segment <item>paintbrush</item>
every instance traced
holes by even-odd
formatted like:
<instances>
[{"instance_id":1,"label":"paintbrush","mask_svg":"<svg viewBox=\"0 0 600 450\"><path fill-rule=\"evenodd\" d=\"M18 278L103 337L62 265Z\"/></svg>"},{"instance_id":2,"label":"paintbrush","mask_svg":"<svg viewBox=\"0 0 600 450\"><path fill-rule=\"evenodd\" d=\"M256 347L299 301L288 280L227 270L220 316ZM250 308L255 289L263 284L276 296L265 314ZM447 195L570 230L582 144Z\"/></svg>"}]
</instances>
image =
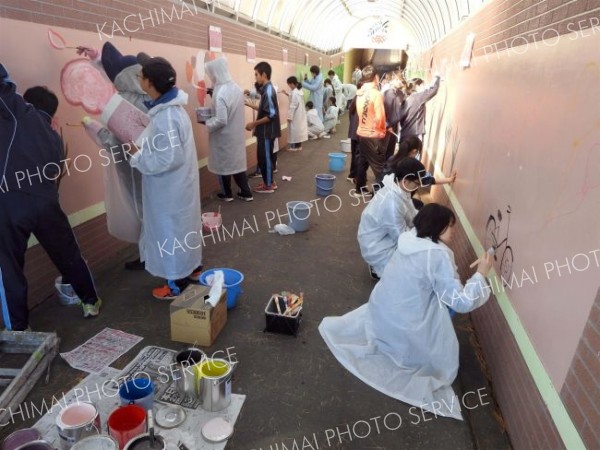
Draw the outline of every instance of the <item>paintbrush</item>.
<instances>
[{"instance_id":1,"label":"paintbrush","mask_svg":"<svg viewBox=\"0 0 600 450\"><path fill-rule=\"evenodd\" d=\"M150 447L154 449L155 439L155 434L153 416L153 412L151 409L147 411L148 429L150 440Z\"/></svg>"},{"instance_id":2,"label":"paintbrush","mask_svg":"<svg viewBox=\"0 0 600 450\"><path fill-rule=\"evenodd\" d=\"M487 250L487 254L491 256L492 256L495 254L496 248L494 245ZM481 258L480 258L475 261L468 267L473 268L481 262Z\"/></svg>"}]
</instances>

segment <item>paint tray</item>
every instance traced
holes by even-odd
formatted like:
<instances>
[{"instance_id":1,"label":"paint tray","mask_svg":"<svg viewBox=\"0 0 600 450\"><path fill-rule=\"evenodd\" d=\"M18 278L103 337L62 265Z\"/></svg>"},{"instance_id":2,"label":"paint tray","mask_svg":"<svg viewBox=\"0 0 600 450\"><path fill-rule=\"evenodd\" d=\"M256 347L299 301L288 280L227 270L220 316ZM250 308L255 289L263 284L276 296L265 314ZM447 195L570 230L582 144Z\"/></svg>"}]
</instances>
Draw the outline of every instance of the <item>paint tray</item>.
<instances>
[{"instance_id":1,"label":"paint tray","mask_svg":"<svg viewBox=\"0 0 600 450\"><path fill-rule=\"evenodd\" d=\"M263 332L270 332L289 335L297 336L302 316L302 307L293 315L284 315L278 312L277 307L275 303L276 299L281 300L284 298L278 295L273 295L269 301L265 309L266 326Z\"/></svg>"}]
</instances>

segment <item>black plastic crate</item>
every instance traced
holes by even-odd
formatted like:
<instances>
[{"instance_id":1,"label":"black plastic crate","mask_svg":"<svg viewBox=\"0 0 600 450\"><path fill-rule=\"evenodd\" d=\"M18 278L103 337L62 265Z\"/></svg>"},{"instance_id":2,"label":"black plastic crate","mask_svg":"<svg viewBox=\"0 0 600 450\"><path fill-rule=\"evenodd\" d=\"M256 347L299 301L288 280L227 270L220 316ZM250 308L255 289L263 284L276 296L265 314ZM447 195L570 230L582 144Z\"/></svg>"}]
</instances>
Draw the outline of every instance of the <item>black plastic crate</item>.
<instances>
[{"instance_id":1,"label":"black plastic crate","mask_svg":"<svg viewBox=\"0 0 600 450\"><path fill-rule=\"evenodd\" d=\"M302 316L302 307L292 316L281 314L277 312L277 307L275 303L276 298L281 301L280 306L282 306L283 301L283 297L279 296L272 296L265 309L266 326L264 330L266 332L271 332L289 335L297 336ZM285 306L281 309L284 310Z\"/></svg>"}]
</instances>

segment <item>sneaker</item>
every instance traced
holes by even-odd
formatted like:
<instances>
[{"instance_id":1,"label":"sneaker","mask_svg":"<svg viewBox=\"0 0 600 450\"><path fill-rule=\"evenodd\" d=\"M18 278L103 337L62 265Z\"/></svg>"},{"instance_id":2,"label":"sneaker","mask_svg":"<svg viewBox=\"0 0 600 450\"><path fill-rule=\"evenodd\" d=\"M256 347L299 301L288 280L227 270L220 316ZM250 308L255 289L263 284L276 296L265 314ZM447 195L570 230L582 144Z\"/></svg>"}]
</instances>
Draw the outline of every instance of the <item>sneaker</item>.
<instances>
[{"instance_id":1,"label":"sneaker","mask_svg":"<svg viewBox=\"0 0 600 450\"><path fill-rule=\"evenodd\" d=\"M326 133L324 132L322 132L316 137L320 139L321 138L325 137L326 135Z\"/></svg>"},{"instance_id":2,"label":"sneaker","mask_svg":"<svg viewBox=\"0 0 600 450\"><path fill-rule=\"evenodd\" d=\"M277 173L278 171L277 167L276 169L273 170L273 173Z\"/></svg>"},{"instance_id":3,"label":"sneaker","mask_svg":"<svg viewBox=\"0 0 600 450\"><path fill-rule=\"evenodd\" d=\"M259 184L254 190L254 192L259 193L266 194L270 194L275 192L275 191L272 186L266 186L263 184Z\"/></svg>"},{"instance_id":4,"label":"sneaker","mask_svg":"<svg viewBox=\"0 0 600 450\"><path fill-rule=\"evenodd\" d=\"M298 151L302 151L302 147L297 147L296 150Z\"/></svg>"},{"instance_id":5,"label":"sneaker","mask_svg":"<svg viewBox=\"0 0 600 450\"><path fill-rule=\"evenodd\" d=\"M349 177L346 178L346 180L354 184L356 183L356 182L355 178L349 176Z\"/></svg>"},{"instance_id":6,"label":"sneaker","mask_svg":"<svg viewBox=\"0 0 600 450\"><path fill-rule=\"evenodd\" d=\"M278 190L278 186L274 180L271 185L272 189L274 190Z\"/></svg>"},{"instance_id":7,"label":"sneaker","mask_svg":"<svg viewBox=\"0 0 600 450\"><path fill-rule=\"evenodd\" d=\"M328 134L326 134L322 136L324 139L328 139L332 137Z\"/></svg>"},{"instance_id":8,"label":"sneaker","mask_svg":"<svg viewBox=\"0 0 600 450\"><path fill-rule=\"evenodd\" d=\"M319 138L319 136L310 135L308 139L311 140L315 140Z\"/></svg>"},{"instance_id":9,"label":"sneaker","mask_svg":"<svg viewBox=\"0 0 600 450\"><path fill-rule=\"evenodd\" d=\"M135 260L127 262L124 264L125 270L130 270L134 271L141 270L145 270L145 263L141 262L140 257Z\"/></svg>"},{"instance_id":10,"label":"sneaker","mask_svg":"<svg viewBox=\"0 0 600 450\"><path fill-rule=\"evenodd\" d=\"M220 199L226 202L232 202L234 200L233 197L229 197L222 193L218 193L217 196Z\"/></svg>"},{"instance_id":11,"label":"sneaker","mask_svg":"<svg viewBox=\"0 0 600 450\"><path fill-rule=\"evenodd\" d=\"M362 191L352 190L354 191L349 194L352 197L356 198L360 198L371 197L374 195L373 192L366 190Z\"/></svg>"},{"instance_id":12,"label":"sneaker","mask_svg":"<svg viewBox=\"0 0 600 450\"><path fill-rule=\"evenodd\" d=\"M157 288L154 288L152 292L153 297L159 300L172 300L179 296L185 289L179 288L172 280L168 280L167 284Z\"/></svg>"},{"instance_id":13,"label":"sneaker","mask_svg":"<svg viewBox=\"0 0 600 450\"><path fill-rule=\"evenodd\" d=\"M237 198L243 201L244 201L248 202L253 201L253 196L250 194L245 194L245 195L240 192L240 193L237 194Z\"/></svg>"},{"instance_id":14,"label":"sneaker","mask_svg":"<svg viewBox=\"0 0 600 450\"><path fill-rule=\"evenodd\" d=\"M249 178L261 178L262 176L260 172L261 171L258 171L254 173L250 175L249 174Z\"/></svg>"},{"instance_id":15,"label":"sneaker","mask_svg":"<svg viewBox=\"0 0 600 450\"><path fill-rule=\"evenodd\" d=\"M287 150L291 152L295 152L298 151L298 148L288 147L288 149Z\"/></svg>"},{"instance_id":16,"label":"sneaker","mask_svg":"<svg viewBox=\"0 0 600 450\"><path fill-rule=\"evenodd\" d=\"M100 308L102 304L101 298L97 298L96 302L94 304L90 304L82 303L83 311L83 316L84 318L95 317L99 315Z\"/></svg>"}]
</instances>

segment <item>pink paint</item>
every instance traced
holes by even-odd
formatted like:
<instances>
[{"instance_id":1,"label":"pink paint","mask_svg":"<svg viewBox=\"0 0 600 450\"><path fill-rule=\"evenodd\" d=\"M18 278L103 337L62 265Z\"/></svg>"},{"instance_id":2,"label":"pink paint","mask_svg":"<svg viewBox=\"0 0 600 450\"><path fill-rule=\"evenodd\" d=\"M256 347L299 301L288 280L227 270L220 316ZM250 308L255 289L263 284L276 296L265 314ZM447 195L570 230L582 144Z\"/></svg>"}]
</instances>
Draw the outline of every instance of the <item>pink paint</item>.
<instances>
[{"instance_id":1,"label":"pink paint","mask_svg":"<svg viewBox=\"0 0 600 450\"><path fill-rule=\"evenodd\" d=\"M85 403L71 405L62 411L58 419L60 424L65 427L78 427L91 422L97 414L97 410L93 405Z\"/></svg>"},{"instance_id":2,"label":"pink paint","mask_svg":"<svg viewBox=\"0 0 600 450\"><path fill-rule=\"evenodd\" d=\"M69 104L76 106L82 106L86 112L93 114L97 114L101 113L104 107L114 93L114 88L110 82L106 80L100 72L86 59L76 59L66 64L61 71L61 89Z\"/></svg>"}]
</instances>

